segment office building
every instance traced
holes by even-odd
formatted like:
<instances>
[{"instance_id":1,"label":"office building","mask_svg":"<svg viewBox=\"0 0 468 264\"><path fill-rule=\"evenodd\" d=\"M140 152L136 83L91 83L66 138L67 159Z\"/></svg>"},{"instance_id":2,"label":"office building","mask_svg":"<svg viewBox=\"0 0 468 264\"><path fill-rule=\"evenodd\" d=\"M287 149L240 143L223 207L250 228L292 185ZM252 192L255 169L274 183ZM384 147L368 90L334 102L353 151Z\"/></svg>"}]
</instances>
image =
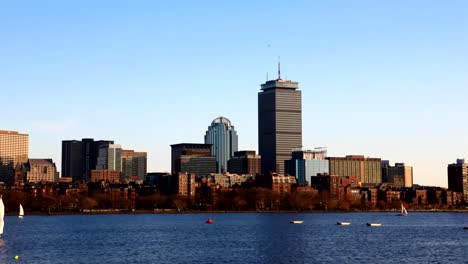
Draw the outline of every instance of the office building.
<instances>
[{"instance_id":1,"label":"office building","mask_svg":"<svg viewBox=\"0 0 468 264\"><path fill-rule=\"evenodd\" d=\"M389 161L385 160L381 161L382 167L382 182L391 184L395 187L404 187L411 188L413 185L413 170L412 166L408 166L403 163L397 163L393 166L390 165Z\"/></svg>"},{"instance_id":2,"label":"office building","mask_svg":"<svg viewBox=\"0 0 468 264\"><path fill-rule=\"evenodd\" d=\"M448 165L448 190L455 192L463 193L463 198L466 203L468 200L468 163L466 163L464 159L457 159L456 163Z\"/></svg>"},{"instance_id":3,"label":"office building","mask_svg":"<svg viewBox=\"0 0 468 264\"><path fill-rule=\"evenodd\" d=\"M96 169L99 170L108 170L121 171L121 163L122 149L121 145L115 144L111 144L109 145L100 147L98 154Z\"/></svg>"},{"instance_id":4,"label":"office building","mask_svg":"<svg viewBox=\"0 0 468 264\"><path fill-rule=\"evenodd\" d=\"M114 143L115 142L105 140L95 141L90 138L85 138L81 140L66 140L62 141L62 168L61 172L63 177L71 177L73 181L88 182L91 176L91 170L96 170L99 149Z\"/></svg>"},{"instance_id":5,"label":"office building","mask_svg":"<svg viewBox=\"0 0 468 264\"><path fill-rule=\"evenodd\" d=\"M251 151L245 150L247 151L238 151L234 152L234 156L228 160L228 172L233 173L240 174L244 174L255 175L261 173L261 156L257 155L255 151Z\"/></svg>"},{"instance_id":6,"label":"office building","mask_svg":"<svg viewBox=\"0 0 468 264\"><path fill-rule=\"evenodd\" d=\"M212 121L211 125L206 132L204 140L205 140L205 144L211 144L211 153L216 157L217 165L217 173L223 173L227 171L228 161L234 154L234 152L238 150L238 137L236 131L232 125L230 120L224 117L218 117Z\"/></svg>"},{"instance_id":7,"label":"office building","mask_svg":"<svg viewBox=\"0 0 468 264\"><path fill-rule=\"evenodd\" d=\"M361 183L366 184L377 184L382 183L382 179L381 158L371 158L365 157L361 155L349 155L345 157L328 157L329 163L329 171L330 175L345 176L356 176L357 180Z\"/></svg>"},{"instance_id":8,"label":"office building","mask_svg":"<svg viewBox=\"0 0 468 264\"><path fill-rule=\"evenodd\" d=\"M122 150L121 154L122 160L122 166L121 164L122 172L122 178L125 180L144 180L145 178L147 167L147 152L136 152L132 150Z\"/></svg>"},{"instance_id":9,"label":"office building","mask_svg":"<svg viewBox=\"0 0 468 264\"><path fill-rule=\"evenodd\" d=\"M121 175L120 176L120 171L110 170L91 170L91 182L98 182L103 181L113 183L119 183Z\"/></svg>"},{"instance_id":10,"label":"office building","mask_svg":"<svg viewBox=\"0 0 468 264\"><path fill-rule=\"evenodd\" d=\"M216 157L213 156L211 152L211 144L186 143L177 144L171 145L171 169L173 176L181 172L193 173L196 177L206 176L212 173L216 173L217 167Z\"/></svg>"},{"instance_id":11,"label":"office building","mask_svg":"<svg viewBox=\"0 0 468 264\"><path fill-rule=\"evenodd\" d=\"M29 136L26 134L21 134L16 131L10 131L0 130L0 181L10 184L14 182L14 174L15 168L17 168L28 160L29 142Z\"/></svg>"},{"instance_id":12,"label":"office building","mask_svg":"<svg viewBox=\"0 0 468 264\"><path fill-rule=\"evenodd\" d=\"M261 92L258 93L258 131L259 155L262 157L261 162L262 173L266 175L273 172L284 174L284 161L291 159L291 150L297 148L302 148L302 117L301 94L298 83L288 80L282 80L278 69L278 78L275 80L271 80L261 85Z\"/></svg>"},{"instance_id":13,"label":"office building","mask_svg":"<svg viewBox=\"0 0 468 264\"><path fill-rule=\"evenodd\" d=\"M285 161L286 170L288 174L296 177L298 184L303 185L308 185L307 179L317 176L319 174L329 174L329 161L325 159L327 154L325 149L321 148L319 148L312 150L293 150L291 160Z\"/></svg>"}]
</instances>

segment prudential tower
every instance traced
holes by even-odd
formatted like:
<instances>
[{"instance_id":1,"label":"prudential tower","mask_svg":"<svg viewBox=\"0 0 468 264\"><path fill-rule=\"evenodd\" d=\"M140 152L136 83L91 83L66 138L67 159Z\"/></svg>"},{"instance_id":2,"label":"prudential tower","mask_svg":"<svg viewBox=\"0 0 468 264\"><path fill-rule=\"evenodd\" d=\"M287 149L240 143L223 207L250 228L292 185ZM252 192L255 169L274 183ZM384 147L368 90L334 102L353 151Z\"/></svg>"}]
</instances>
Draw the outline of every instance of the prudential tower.
<instances>
[{"instance_id":1,"label":"prudential tower","mask_svg":"<svg viewBox=\"0 0 468 264\"><path fill-rule=\"evenodd\" d=\"M237 133L232 125L230 120L225 117L216 117L212 122L205 134L205 144L212 144L212 154L216 157L217 163L217 169L218 173L222 173L226 172L227 168L227 162L234 154L234 152L238 150L238 138Z\"/></svg>"},{"instance_id":2,"label":"prudential tower","mask_svg":"<svg viewBox=\"0 0 468 264\"><path fill-rule=\"evenodd\" d=\"M280 66L278 63L278 78L274 80L270 80L261 85L261 92L258 93L258 132L259 152L261 159L262 174L266 175L273 172L284 174L284 161L291 159L291 154L293 150L302 147L302 118L301 91L298 89L300 83L281 79L280 70Z\"/></svg>"}]
</instances>

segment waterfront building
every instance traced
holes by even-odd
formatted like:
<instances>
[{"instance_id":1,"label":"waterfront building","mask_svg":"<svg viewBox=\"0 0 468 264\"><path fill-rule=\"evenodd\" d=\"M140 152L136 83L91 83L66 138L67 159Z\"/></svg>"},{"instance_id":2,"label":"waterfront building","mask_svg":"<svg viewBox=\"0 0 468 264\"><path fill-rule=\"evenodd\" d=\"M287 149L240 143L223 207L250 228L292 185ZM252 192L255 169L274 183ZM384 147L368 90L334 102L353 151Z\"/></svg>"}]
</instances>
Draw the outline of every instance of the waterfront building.
<instances>
[{"instance_id":1,"label":"waterfront building","mask_svg":"<svg viewBox=\"0 0 468 264\"><path fill-rule=\"evenodd\" d=\"M377 184L382 183L382 179L381 158L371 158L365 157L361 155L349 155L345 157L326 157L329 161L329 170L330 175L347 176L356 176L358 181L363 184Z\"/></svg>"},{"instance_id":2,"label":"waterfront building","mask_svg":"<svg viewBox=\"0 0 468 264\"><path fill-rule=\"evenodd\" d=\"M50 159L29 159L24 165L24 172L25 178L24 176L25 181L30 183L47 182L51 182L53 183L58 182L59 177L59 173L57 171L55 163Z\"/></svg>"},{"instance_id":3,"label":"waterfront building","mask_svg":"<svg viewBox=\"0 0 468 264\"><path fill-rule=\"evenodd\" d=\"M7 183L14 183L14 171L24 163L28 160L29 148L29 134L21 134L16 131L10 131L0 130L0 181Z\"/></svg>"},{"instance_id":4,"label":"waterfront building","mask_svg":"<svg viewBox=\"0 0 468 264\"><path fill-rule=\"evenodd\" d=\"M234 154L234 152L238 150L238 138L237 133L232 125L230 120L224 117L218 117L212 121L211 126L209 126L204 138L205 144L211 144L211 153L216 157L217 165L217 172L222 173L226 172L228 167L228 161Z\"/></svg>"},{"instance_id":5,"label":"waterfront building","mask_svg":"<svg viewBox=\"0 0 468 264\"><path fill-rule=\"evenodd\" d=\"M287 193L291 193L291 189L292 185L296 184L297 182L295 177L287 175L274 173L271 175L272 187L272 191L282 194Z\"/></svg>"},{"instance_id":6,"label":"waterfront building","mask_svg":"<svg viewBox=\"0 0 468 264\"><path fill-rule=\"evenodd\" d=\"M278 66L278 78L275 80L271 80L261 85L261 92L258 93L258 132L259 154L262 158L261 163L262 174L267 175L271 172L275 172L281 174L285 174L284 161L291 159L291 152L293 148L302 148L302 117L301 92L299 89L299 83L288 80L281 80L280 71Z\"/></svg>"},{"instance_id":7,"label":"waterfront building","mask_svg":"<svg viewBox=\"0 0 468 264\"><path fill-rule=\"evenodd\" d=\"M171 145L171 169L173 176L181 172L193 173L197 177L206 176L212 173L216 173L217 167L216 157L213 156L211 150L211 144L185 143L177 144Z\"/></svg>"},{"instance_id":8,"label":"waterfront building","mask_svg":"<svg viewBox=\"0 0 468 264\"><path fill-rule=\"evenodd\" d=\"M468 163L466 163L464 159L457 159L456 163L448 165L448 188L450 191L462 193L464 201L467 202L468 200Z\"/></svg>"},{"instance_id":9,"label":"waterfront building","mask_svg":"<svg viewBox=\"0 0 468 264\"><path fill-rule=\"evenodd\" d=\"M308 183L307 179L311 177L317 176L319 174L329 174L329 161L325 159L326 157L326 150L322 148L318 148L313 150L293 150L291 159L285 162L285 166L287 173L296 177L298 184L303 185L307 185Z\"/></svg>"},{"instance_id":10,"label":"waterfront building","mask_svg":"<svg viewBox=\"0 0 468 264\"><path fill-rule=\"evenodd\" d=\"M112 170L91 170L91 182L98 182L103 181L113 183L119 183L120 181L121 173L120 171Z\"/></svg>"},{"instance_id":11,"label":"waterfront building","mask_svg":"<svg viewBox=\"0 0 468 264\"><path fill-rule=\"evenodd\" d=\"M147 152L136 152L133 150L122 150L121 154L121 158L122 178L126 180L144 180L146 175L147 165Z\"/></svg>"},{"instance_id":12,"label":"waterfront building","mask_svg":"<svg viewBox=\"0 0 468 264\"><path fill-rule=\"evenodd\" d=\"M356 196L360 196L360 192L358 188L358 181L356 176L349 176L327 175L318 175L320 176L311 177L311 186L316 189L321 193L331 199L338 200L356 200Z\"/></svg>"},{"instance_id":13,"label":"waterfront building","mask_svg":"<svg viewBox=\"0 0 468 264\"><path fill-rule=\"evenodd\" d=\"M174 176L177 189L176 190L176 194L184 196L194 196L195 194L195 174L192 173L180 172L175 175Z\"/></svg>"},{"instance_id":14,"label":"waterfront building","mask_svg":"<svg viewBox=\"0 0 468 264\"><path fill-rule=\"evenodd\" d=\"M121 145L115 144L111 144L106 146L101 146L101 148L99 149L96 168L98 170L108 170L121 171L121 163L122 149Z\"/></svg>"},{"instance_id":15,"label":"waterfront building","mask_svg":"<svg viewBox=\"0 0 468 264\"><path fill-rule=\"evenodd\" d=\"M73 181L88 182L90 179L91 170L96 170L99 149L114 143L114 141L103 140L95 141L90 138L85 138L81 140L66 140L62 141L62 168L61 172L63 177L71 177Z\"/></svg>"},{"instance_id":16,"label":"waterfront building","mask_svg":"<svg viewBox=\"0 0 468 264\"><path fill-rule=\"evenodd\" d=\"M232 173L241 174L248 174L253 175L261 173L261 155L256 155L255 151L245 150L247 151L238 151L234 152L234 156L229 159L228 164L228 172Z\"/></svg>"},{"instance_id":17,"label":"waterfront building","mask_svg":"<svg viewBox=\"0 0 468 264\"><path fill-rule=\"evenodd\" d=\"M210 178L214 179L214 183L224 188L231 188L235 186L236 185L240 186L244 183L254 179L254 175L243 175L227 173L222 174L216 173L212 173L211 175L210 173Z\"/></svg>"},{"instance_id":18,"label":"waterfront building","mask_svg":"<svg viewBox=\"0 0 468 264\"><path fill-rule=\"evenodd\" d=\"M408 166L403 163L397 163L393 166L391 166L388 160L384 160L381 162L382 166L382 183L388 183L395 187L402 187L411 188L413 185L413 166Z\"/></svg>"}]
</instances>

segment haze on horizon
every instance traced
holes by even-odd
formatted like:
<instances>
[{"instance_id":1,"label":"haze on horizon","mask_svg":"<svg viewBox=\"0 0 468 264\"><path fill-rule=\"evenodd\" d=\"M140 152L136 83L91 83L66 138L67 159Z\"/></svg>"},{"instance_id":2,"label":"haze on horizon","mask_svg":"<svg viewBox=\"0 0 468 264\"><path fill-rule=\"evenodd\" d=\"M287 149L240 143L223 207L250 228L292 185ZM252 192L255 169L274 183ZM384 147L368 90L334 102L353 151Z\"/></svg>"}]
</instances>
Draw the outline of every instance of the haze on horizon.
<instances>
[{"instance_id":1,"label":"haze on horizon","mask_svg":"<svg viewBox=\"0 0 468 264\"><path fill-rule=\"evenodd\" d=\"M206 129L215 117L224 116L231 120L239 136L239 150L258 150L257 128L257 94L268 73L271 80L276 77L277 58L281 55L282 77L300 82L303 104L303 144L305 148L327 147L329 156L358 154L405 163L414 167L414 184L447 186L447 164L458 158L468 158L468 122L464 121L467 112L468 84L468 33L468 3L464 1L386 1L344 1L319 2L299 1L274 3L270 1L223 3L215 1L192 2L124 1L13 1L0 3L0 86L3 116L0 129L30 134L30 158L53 158L60 169L62 140L88 138L113 140L124 148L148 152L148 171L170 171L170 144L186 142L202 142Z\"/></svg>"}]
</instances>

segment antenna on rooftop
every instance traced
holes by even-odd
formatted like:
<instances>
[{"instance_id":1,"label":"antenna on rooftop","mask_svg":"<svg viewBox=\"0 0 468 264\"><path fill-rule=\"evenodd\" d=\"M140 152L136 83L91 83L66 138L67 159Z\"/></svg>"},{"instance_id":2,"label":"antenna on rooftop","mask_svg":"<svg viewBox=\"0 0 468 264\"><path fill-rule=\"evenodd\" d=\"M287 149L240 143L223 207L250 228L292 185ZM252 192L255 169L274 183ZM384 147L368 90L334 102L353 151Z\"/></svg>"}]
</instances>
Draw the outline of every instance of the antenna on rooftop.
<instances>
[{"instance_id":1,"label":"antenna on rooftop","mask_svg":"<svg viewBox=\"0 0 468 264\"><path fill-rule=\"evenodd\" d=\"M281 80L280 69L280 56L278 56L278 80Z\"/></svg>"}]
</instances>

